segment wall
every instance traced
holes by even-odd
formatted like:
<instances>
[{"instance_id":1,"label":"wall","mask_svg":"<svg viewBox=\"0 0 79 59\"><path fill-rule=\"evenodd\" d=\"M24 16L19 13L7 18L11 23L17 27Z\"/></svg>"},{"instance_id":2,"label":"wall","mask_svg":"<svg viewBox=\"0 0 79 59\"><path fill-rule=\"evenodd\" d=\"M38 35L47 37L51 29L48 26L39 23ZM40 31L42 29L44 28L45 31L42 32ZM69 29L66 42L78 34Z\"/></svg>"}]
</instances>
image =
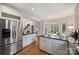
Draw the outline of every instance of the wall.
<instances>
[{"instance_id":1,"label":"wall","mask_svg":"<svg viewBox=\"0 0 79 59\"><path fill-rule=\"evenodd\" d=\"M69 25L74 25L74 15L71 15L58 19L52 21L59 24L67 23L65 24Z\"/></svg>"},{"instance_id":2,"label":"wall","mask_svg":"<svg viewBox=\"0 0 79 59\"><path fill-rule=\"evenodd\" d=\"M75 29L79 29L79 4L77 4L74 10L75 18Z\"/></svg>"},{"instance_id":3,"label":"wall","mask_svg":"<svg viewBox=\"0 0 79 59\"><path fill-rule=\"evenodd\" d=\"M35 28L38 32L39 34L40 32L40 22L36 21L34 21L35 27L37 28Z\"/></svg>"},{"instance_id":4,"label":"wall","mask_svg":"<svg viewBox=\"0 0 79 59\"><path fill-rule=\"evenodd\" d=\"M40 34L41 29L40 28L40 22L38 21L32 20L34 19L26 18L22 18L21 23L22 21L23 27L23 29L26 25L27 27L27 24L34 25L34 32L36 32L36 28Z\"/></svg>"},{"instance_id":5,"label":"wall","mask_svg":"<svg viewBox=\"0 0 79 59\"><path fill-rule=\"evenodd\" d=\"M61 24L65 23L67 27L70 25L71 25L75 26L74 19L74 15L75 14L71 15L57 19L50 20L44 21L43 22L43 34L45 34L44 30L45 24L59 24L60 26L59 31L61 32L62 31L61 26Z\"/></svg>"}]
</instances>

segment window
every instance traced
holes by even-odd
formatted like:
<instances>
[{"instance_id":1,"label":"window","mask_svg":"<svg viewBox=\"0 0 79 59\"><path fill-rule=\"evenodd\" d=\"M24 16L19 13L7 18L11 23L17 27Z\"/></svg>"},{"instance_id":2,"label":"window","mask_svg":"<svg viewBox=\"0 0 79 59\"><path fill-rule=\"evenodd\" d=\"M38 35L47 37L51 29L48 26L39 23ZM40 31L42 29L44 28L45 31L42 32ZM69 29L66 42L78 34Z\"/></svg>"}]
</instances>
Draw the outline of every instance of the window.
<instances>
[{"instance_id":1,"label":"window","mask_svg":"<svg viewBox=\"0 0 79 59\"><path fill-rule=\"evenodd\" d=\"M52 33L57 32L58 34L59 30L59 25L57 24L48 24L50 25L46 24L45 27L45 34L49 33L50 31Z\"/></svg>"},{"instance_id":2,"label":"window","mask_svg":"<svg viewBox=\"0 0 79 59\"><path fill-rule=\"evenodd\" d=\"M47 23L45 26L45 33L46 35L49 31L49 25Z\"/></svg>"},{"instance_id":3,"label":"window","mask_svg":"<svg viewBox=\"0 0 79 59\"><path fill-rule=\"evenodd\" d=\"M58 24L55 24L54 27L54 32L59 32L59 28Z\"/></svg>"},{"instance_id":4,"label":"window","mask_svg":"<svg viewBox=\"0 0 79 59\"><path fill-rule=\"evenodd\" d=\"M51 32L59 32L59 25L57 24L51 24Z\"/></svg>"},{"instance_id":5,"label":"window","mask_svg":"<svg viewBox=\"0 0 79 59\"><path fill-rule=\"evenodd\" d=\"M53 24L51 24L51 32L53 32Z\"/></svg>"},{"instance_id":6,"label":"window","mask_svg":"<svg viewBox=\"0 0 79 59\"><path fill-rule=\"evenodd\" d=\"M66 24L62 24L62 32L63 34L66 30Z\"/></svg>"}]
</instances>

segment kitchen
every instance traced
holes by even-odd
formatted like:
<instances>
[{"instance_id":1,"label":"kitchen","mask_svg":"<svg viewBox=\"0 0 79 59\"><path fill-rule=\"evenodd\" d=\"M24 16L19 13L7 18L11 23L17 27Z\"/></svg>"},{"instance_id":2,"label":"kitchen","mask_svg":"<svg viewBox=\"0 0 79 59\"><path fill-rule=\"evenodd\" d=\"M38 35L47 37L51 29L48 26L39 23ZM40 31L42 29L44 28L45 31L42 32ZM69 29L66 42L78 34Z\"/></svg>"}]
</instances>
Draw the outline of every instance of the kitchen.
<instances>
[{"instance_id":1,"label":"kitchen","mask_svg":"<svg viewBox=\"0 0 79 59\"><path fill-rule=\"evenodd\" d=\"M78 25L79 24L78 19L79 19L78 15L79 9L78 11L79 5L79 4L72 3L72 4L54 4L56 5L52 4L45 4L46 5L48 6L48 9L50 5L54 8L57 5L60 7L60 11L61 9L62 8L66 8L68 8L63 10L66 10L62 12L62 11L57 14L56 14L52 16L49 16L48 19L46 15L46 17L43 18L44 14L42 16L40 15L40 11L37 9L35 9L39 11L39 13L36 13L34 8L31 8L31 4L29 4L26 3L26 7L28 7L28 5L29 5L32 10L30 11L29 9L29 12L33 13L34 12L35 12L37 16L40 16L39 17L35 18L35 14L31 15L27 12L26 14L25 11L27 10L22 9L25 4L21 3L22 4L16 4L18 3L14 4L8 3L8 4L6 4L4 3L0 4L0 27L1 25L0 32L1 30L0 34L2 35L0 38L0 54L3 55L11 55L16 54L20 52L24 49L28 47L30 45L37 40L37 42L39 37L39 49L43 51L48 54L59 55L68 55L70 54L71 55L76 53L74 52L72 47L74 47L73 44L75 41L70 36L73 31L74 33L74 30L79 28ZM44 7L44 4L37 4L33 4L32 3L33 7L37 5L37 7L35 8L42 6ZM41 18L44 19L44 18L47 20L42 20L40 21L40 17L43 17ZM52 10L55 12L58 12L52 9L50 12L52 12ZM65 6L62 7L60 6L63 5ZM50 14L49 12L46 14ZM15 7L16 6L18 7Z\"/></svg>"}]
</instances>

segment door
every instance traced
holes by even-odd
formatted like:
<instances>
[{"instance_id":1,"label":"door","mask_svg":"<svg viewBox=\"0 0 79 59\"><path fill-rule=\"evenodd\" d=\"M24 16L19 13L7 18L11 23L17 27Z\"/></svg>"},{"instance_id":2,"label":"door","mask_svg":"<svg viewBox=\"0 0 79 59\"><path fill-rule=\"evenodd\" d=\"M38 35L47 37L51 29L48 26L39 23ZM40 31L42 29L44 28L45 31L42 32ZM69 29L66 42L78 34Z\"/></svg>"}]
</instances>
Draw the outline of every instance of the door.
<instances>
[{"instance_id":1,"label":"door","mask_svg":"<svg viewBox=\"0 0 79 59\"><path fill-rule=\"evenodd\" d=\"M46 40L48 39L41 37L40 42L40 49L41 49L47 52L47 47L46 44L47 46L47 41Z\"/></svg>"},{"instance_id":2,"label":"door","mask_svg":"<svg viewBox=\"0 0 79 59\"><path fill-rule=\"evenodd\" d=\"M0 55L10 55L10 45L7 45L0 47L1 50Z\"/></svg>"},{"instance_id":3,"label":"door","mask_svg":"<svg viewBox=\"0 0 79 59\"><path fill-rule=\"evenodd\" d=\"M52 41L54 40L47 38L46 40L46 44L45 49L46 47L46 52L50 53L51 55L52 53Z\"/></svg>"},{"instance_id":4,"label":"door","mask_svg":"<svg viewBox=\"0 0 79 59\"><path fill-rule=\"evenodd\" d=\"M11 27L9 27L11 30L10 35L11 33L10 42L12 43L17 41L17 22L15 21L11 21L10 19L9 23L10 21L10 25L9 26Z\"/></svg>"}]
</instances>

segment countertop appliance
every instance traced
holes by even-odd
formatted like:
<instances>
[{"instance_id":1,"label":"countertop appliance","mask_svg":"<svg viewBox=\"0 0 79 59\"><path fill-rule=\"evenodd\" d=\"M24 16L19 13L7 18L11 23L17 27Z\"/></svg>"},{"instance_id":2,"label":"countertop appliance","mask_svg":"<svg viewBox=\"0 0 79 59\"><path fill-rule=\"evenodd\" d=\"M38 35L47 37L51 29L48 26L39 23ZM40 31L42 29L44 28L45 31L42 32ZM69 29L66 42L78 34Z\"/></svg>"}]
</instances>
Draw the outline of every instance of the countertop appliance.
<instances>
[{"instance_id":1,"label":"countertop appliance","mask_svg":"<svg viewBox=\"0 0 79 59\"><path fill-rule=\"evenodd\" d=\"M22 39L21 26L20 21L10 20L4 19L0 19L0 55L12 55L16 53L17 52L22 49Z\"/></svg>"}]
</instances>

